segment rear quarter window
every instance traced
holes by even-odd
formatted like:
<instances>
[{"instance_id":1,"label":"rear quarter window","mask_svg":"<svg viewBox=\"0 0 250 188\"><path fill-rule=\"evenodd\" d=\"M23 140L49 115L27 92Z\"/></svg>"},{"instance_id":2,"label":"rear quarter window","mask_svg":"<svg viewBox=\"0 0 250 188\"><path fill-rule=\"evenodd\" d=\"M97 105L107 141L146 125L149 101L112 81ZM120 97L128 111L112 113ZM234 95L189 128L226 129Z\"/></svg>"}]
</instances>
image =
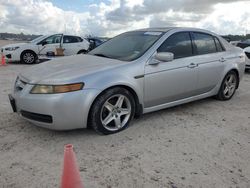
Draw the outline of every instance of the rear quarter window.
<instances>
[{"instance_id":1,"label":"rear quarter window","mask_svg":"<svg viewBox=\"0 0 250 188\"><path fill-rule=\"evenodd\" d=\"M215 42L218 53L219 52L225 51L225 50L218 38L214 37Z\"/></svg>"},{"instance_id":2,"label":"rear quarter window","mask_svg":"<svg viewBox=\"0 0 250 188\"><path fill-rule=\"evenodd\" d=\"M65 35L63 38L63 43L76 43L81 42L82 39L79 37L73 36L69 36Z\"/></svg>"}]
</instances>

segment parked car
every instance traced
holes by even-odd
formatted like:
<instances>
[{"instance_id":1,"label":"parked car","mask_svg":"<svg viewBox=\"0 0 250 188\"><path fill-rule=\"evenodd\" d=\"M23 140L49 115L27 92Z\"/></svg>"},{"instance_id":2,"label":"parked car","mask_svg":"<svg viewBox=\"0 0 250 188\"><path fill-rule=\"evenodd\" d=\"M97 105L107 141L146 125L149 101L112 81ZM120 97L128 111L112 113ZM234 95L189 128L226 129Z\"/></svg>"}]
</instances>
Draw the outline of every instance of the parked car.
<instances>
[{"instance_id":1,"label":"parked car","mask_svg":"<svg viewBox=\"0 0 250 188\"><path fill-rule=\"evenodd\" d=\"M236 46L242 48L243 49L250 46L250 39L247 39L247 40L240 42L237 43Z\"/></svg>"},{"instance_id":2,"label":"parked car","mask_svg":"<svg viewBox=\"0 0 250 188\"><path fill-rule=\"evenodd\" d=\"M246 70L248 70L249 72L250 68L250 47L246 47L244 50L244 51L246 55Z\"/></svg>"},{"instance_id":3,"label":"parked car","mask_svg":"<svg viewBox=\"0 0 250 188\"><path fill-rule=\"evenodd\" d=\"M231 38L227 36L220 36L223 38L228 42L230 43L231 42Z\"/></svg>"},{"instance_id":4,"label":"parked car","mask_svg":"<svg viewBox=\"0 0 250 188\"><path fill-rule=\"evenodd\" d=\"M244 73L245 65L245 55L242 49L233 46L219 36L206 30L186 28L152 28L133 31L124 33L107 41L87 54L56 59L51 62L33 66L18 75L12 93L9 97L14 111L18 112L22 117L39 126L51 129L61 130L83 128L91 125L97 132L105 134L115 133L125 129L133 118L142 114L193 101L213 96L220 100L228 100L232 98Z\"/></svg>"},{"instance_id":5,"label":"parked car","mask_svg":"<svg viewBox=\"0 0 250 188\"><path fill-rule=\"evenodd\" d=\"M86 38L89 42L90 43L89 50L90 52L92 50L103 43L107 41L107 39L94 37L89 37L87 38Z\"/></svg>"},{"instance_id":6,"label":"parked car","mask_svg":"<svg viewBox=\"0 0 250 188\"><path fill-rule=\"evenodd\" d=\"M231 44L235 46L237 46L237 44L241 41L230 41L230 45Z\"/></svg>"},{"instance_id":7,"label":"parked car","mask_svg":"<svg viewBox=\"0 0 250 188\"><path fill-rule=\"evenodd\" d=\"M27 64L31 64L35 63L38 58L39 55L45 55L48 53L55 52L56 48L63 48L64 50L64 55L67 56L82 53L86 53L89 47L89 42L85 39L78 36L68 35L59 34L55 34L53 35L47 35L39 37L29 42L25 43L20 43L7 45L2 47L1 51L6 58L10 61L12 62L16 61L20 61Z\"/></svg>"}]
</instances>

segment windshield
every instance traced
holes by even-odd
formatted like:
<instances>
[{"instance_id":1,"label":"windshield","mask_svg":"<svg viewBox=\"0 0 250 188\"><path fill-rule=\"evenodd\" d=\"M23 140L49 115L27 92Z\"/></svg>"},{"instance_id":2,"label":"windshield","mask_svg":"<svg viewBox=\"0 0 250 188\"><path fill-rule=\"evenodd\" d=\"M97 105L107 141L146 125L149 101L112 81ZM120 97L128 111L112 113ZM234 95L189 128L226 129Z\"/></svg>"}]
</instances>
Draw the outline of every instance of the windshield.
<instances>
[{"instance_id":1,"label":"windshield","mask_svg":"<svg viewBox=\"0 0 250 188\"><path fill-rule=\"evenodd\" d=\"M162 35L164 33L160 32L154 32L136 31L132 31L134 32L129 32L119 35L118 36L107 41L96 48L90 52L88 53L91 55L95 55L109 58L121 60L126 61L131 61L136 59L143 55Z\"/></svg>"},{"instance_id":2,"label":"windshield","mask_svg":"<svg viewBox=\"0 0 250 188\"><path fill-rule=\"evenodd\" d=\"M29 42L32 43L37 43L41 41L42 40L48 36L44 35L39 37L38 37L34 39L31 41Z\"/></svg>"}]
</instances>

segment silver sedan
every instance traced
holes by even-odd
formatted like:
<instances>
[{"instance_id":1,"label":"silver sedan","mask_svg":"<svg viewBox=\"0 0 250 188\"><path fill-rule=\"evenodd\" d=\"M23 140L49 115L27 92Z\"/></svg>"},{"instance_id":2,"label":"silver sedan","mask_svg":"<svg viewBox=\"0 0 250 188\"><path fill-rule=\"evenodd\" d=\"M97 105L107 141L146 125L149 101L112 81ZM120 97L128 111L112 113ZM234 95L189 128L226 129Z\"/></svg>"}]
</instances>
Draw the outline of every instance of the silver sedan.
<instances>
[{"instance_id":1,"label":"silver sedan","mask_svg":"<svg viewBox=\"0 0 250 188\"><path fill-rule=\"evenodd\" d=\"M26 119L39 126L51 129L61 130L83 128L90 126L100 133L107 134L115 133L127 128L132 119L146 113L213 96L220 100L229 100L234 94L244 73L245 65L245 56L243 51L231 45L219 36L206 30L187 28L150 28L123 33L104 43L86 55L77 55L58 59L45 63L33 66L18 75L15 83L13 92L9 96L13 110Z\"/></svg>"}]
</instances>

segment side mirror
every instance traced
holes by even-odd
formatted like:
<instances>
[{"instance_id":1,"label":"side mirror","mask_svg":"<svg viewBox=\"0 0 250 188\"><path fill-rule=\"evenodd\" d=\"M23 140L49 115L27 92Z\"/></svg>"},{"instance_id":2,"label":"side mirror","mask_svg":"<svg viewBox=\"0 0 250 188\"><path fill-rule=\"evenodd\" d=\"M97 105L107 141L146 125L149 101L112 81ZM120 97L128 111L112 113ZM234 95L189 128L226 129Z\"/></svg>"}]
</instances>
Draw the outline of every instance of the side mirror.
<instances>
[{"instance_id":1,"label":"side mirror","mask_svg":"<svg viewBox=\"0 0 250 188\"><path fill-rule=\"evenodd\" d=\"M40 44L43 46L44 46L48 43L45 41L44 41Z\"/></svg>"},{"instance_id":2,"label":"side mirror","mask_svg":"<svg viewBox=\"0 0 250 188\"><path fill-rule=\"evenodd\" d=\"M174 58L174 54L169 52L159 52L158 54L157 52L149 62L149 65L156 65L162 62L169 62L173 60Z\"/></svg>"},{"instance_id":3,"label":"side mirror","mask_svg":"<svg viewBox=\"0 0 250 188\"><path fill-rule=\"evenodd\" d=\"M155 59L162 62L168 62L173 60L174 58L174 54L169 52L160 52L155 55Z\"/></svg>"}]
</instances>

